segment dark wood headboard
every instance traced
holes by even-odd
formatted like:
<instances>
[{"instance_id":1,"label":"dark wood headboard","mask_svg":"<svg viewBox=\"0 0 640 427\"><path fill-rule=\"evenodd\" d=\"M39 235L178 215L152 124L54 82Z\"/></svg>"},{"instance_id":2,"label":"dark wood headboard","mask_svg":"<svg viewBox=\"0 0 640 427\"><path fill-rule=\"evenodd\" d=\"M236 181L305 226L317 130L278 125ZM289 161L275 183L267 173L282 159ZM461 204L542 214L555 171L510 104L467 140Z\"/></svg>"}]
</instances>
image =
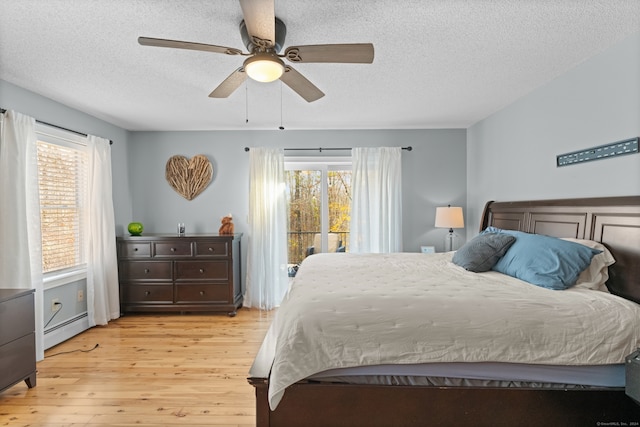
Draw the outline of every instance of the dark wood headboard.
<instances>
[{"instance_id":1,"label":"dark wood headboard","mask_svg":"<svg viewBox=\"0 0 640 427\"><path fill-rule=\"evenodd\" d=\"M489 226L557 237L568 237L598 241L604 244L609 249L616 260L615 264L609 267L609 279L606 284L612 294L640 303L640 196L618 197L502 202L488 202L485 207L481 224L481 230Z\"/></svg>"}]
</instances>

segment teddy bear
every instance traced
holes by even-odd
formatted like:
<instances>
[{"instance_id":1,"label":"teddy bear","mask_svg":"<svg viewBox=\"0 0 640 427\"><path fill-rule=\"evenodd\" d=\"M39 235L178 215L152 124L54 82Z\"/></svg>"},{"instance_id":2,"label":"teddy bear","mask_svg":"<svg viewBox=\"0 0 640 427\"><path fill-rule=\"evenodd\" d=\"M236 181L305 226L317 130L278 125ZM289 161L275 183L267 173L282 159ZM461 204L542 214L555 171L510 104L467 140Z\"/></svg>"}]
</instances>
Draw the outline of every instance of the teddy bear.
<instances>
[{"instance_id":1,"label":"teddy bear","mask_svg":"<svg viewBox=\"0 0 640 427\"><path fill-rule=\"evenodd\" d=\"M219 229L219 234L222 235L227 235L234 234L234 225L232 221L232 216L233 215L229 214L228 215L223 217L221 221L223 223L222 224Z\"/></svg>"}]
</instances>

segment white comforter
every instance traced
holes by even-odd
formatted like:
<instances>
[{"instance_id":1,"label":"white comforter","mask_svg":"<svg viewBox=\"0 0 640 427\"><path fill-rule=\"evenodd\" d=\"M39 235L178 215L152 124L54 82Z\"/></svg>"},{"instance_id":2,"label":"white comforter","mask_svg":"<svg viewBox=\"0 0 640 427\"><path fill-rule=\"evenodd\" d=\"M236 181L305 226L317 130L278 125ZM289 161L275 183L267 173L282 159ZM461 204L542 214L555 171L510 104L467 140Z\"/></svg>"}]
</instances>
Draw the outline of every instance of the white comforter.
<instances>
[{"instance_id":1,"label":"white comforter","mask_svg":"<svg viewBox=\"0 0 640 427\"><path fill-rule=\"evenodd\" d=\"M604 292L582 289L555 291L538 287L496 272L471 273L451 263L452 253L424 254L413 253L391 254L315 254L305 259L284 302L279 309L251 371L251 376L265 376L265 366L270 367L269 402L274 410L288 386L313 374L335 368L385 364L407 364L437 362L503 362L536 364L577 365L618 364L640 345L640 305Z\"/></svg>"}]
</instances>

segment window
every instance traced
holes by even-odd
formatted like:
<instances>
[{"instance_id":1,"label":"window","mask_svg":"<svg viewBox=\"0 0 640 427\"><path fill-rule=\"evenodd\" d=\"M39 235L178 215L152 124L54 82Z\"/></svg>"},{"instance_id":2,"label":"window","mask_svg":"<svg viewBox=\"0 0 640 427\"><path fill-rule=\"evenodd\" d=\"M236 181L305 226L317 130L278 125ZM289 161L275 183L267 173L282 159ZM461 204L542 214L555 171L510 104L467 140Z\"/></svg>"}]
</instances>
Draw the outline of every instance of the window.
<instances>
[{"instance_id":1,"label":"window","mask_svg":"<svg viewBox=\"0 0 640 427\"><path fill-rule=\"evenodd\" d=\"M43 269L45 277L70 271L86 269L86 262L83 238L84 234L84 208L86 197L86 181L88 157L85 138L73 133L38 124L36 128L37 139L38 175L40 201Z\"/></svg>"},{"instance_id":2,"label":"window","mask_svg":"<svg viewBox=\"0 0 640 427\"><path fill-rule=\"evenodd\" d=\"M351 189L351 158L335 157L331 158L285 158L285 176L289 213L288 252L288 262L292 265L298 264L307 256L314 253L323 252L347 251L350 221Z\"/></svg>"}]
</instances>

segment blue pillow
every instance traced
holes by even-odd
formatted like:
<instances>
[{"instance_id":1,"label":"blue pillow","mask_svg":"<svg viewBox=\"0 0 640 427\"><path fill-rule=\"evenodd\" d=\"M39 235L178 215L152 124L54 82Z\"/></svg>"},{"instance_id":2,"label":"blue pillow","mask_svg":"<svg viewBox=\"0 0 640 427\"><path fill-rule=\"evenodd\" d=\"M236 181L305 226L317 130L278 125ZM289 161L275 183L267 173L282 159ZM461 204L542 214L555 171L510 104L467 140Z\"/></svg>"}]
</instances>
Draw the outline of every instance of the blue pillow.
<instances>
[{"instance_id":1,"label":"blue pillow","mask_svg":"<svg viewBox=\"0 0 640 427\"><path fill-rule=\"evenodd\" d=\"M547 236L516 231L499 229L494 227L489 227L481 233L502 233L514 236L516 240L507 251L491 269L542 287L555 290L562 290L567 289L575 284L580 273L590 265L592 257L602 251L573 242Z\"/></svg>"}]
</instances>

